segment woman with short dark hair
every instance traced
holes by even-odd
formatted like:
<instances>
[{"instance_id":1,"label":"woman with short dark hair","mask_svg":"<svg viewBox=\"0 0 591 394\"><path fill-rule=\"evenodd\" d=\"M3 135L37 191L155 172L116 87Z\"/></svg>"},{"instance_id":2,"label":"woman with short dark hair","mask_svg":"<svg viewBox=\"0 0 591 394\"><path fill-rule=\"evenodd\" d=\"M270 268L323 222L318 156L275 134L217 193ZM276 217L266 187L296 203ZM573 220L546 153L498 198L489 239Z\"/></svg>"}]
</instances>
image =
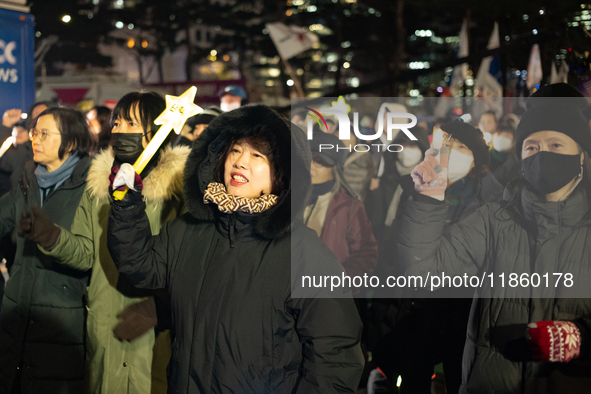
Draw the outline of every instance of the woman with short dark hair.
<instances>
[{"instance_id":1,"label":"woman with short dark hair","mask_svg":"<svg viewBox=\"0 0 591 394\"><path fill-rule=\"evenodd\" d=\"M198 393L355 393L363 367L363 358L359 345L361 325L352 299L292 298L292 272L301 264L327 268L325 273L343 274L342 267L314 232L303 225L301 219L310 185L310 149L302 130L290 125L276 113L265 106L246 106L218 116L197 140L187 162L185 173L185 194L189 213L166 225L157 236L152 237L139 187L128 192L126 198L112 204L109 220L108 247L118 268L138 287L148 289L168 289L175 335L169 372L169 392Z\"/></svg>"},{"instance_id":2,"label":"woman with short dark hair","mask_svg":"<svg viewBox=\"0 0 591 394\"><path fill-rule=\"evenodd\" d=\"M125 277L119 275L107 250L105 233L110 203L109 192L109 175L124 163L134 164L158 129L153 121L166 109L165 100L156 93L133 92L122 97L113 111L111 147L95 154L88 176L88 184L70 228L56 226L44 216L35 214L34 220L22 220L21 227L30 239L37 243L42 251L62 266L81 272L93 270L88 292L87 353L88 384L86 393L127 393L134 394L166 392L165 367L170 353L170 338L168 331L156 332L156 324L166 319L166 308L161 308L153 292L142 292L134 288ZM144 177L144 195L151 227L156 234L166 221L176 217L182 208L182 173L189 149L185 147L171 148L165 143L156 152L142 173ZM39 236L38 227L44 228L45 237Z\"/></svg>"},{"instance_id":3,"label":"woman with short dark hair","mask_svg":"<svg viewBox=\"0 0 591 394\"><path fill-rule=\"evenodd\" d=\"M11 278L6 284L0 317L0 391L8 393L84 393L85 329L87 287L90 273L62 267L39 253L35 244L27 241L19 232L15 262L10 271ZM29 216L29 211L43 212L63 228L69 229L86 185L86 180L91 160L87 153L92 144L84 116L77 111L63 108L52 108L44 111L35 119L30 133L34 152L33 162L27 163L18 185L0 199L0 237L17 229L21 215ZM39 237L48 237L43 228L39 228Z\"/></svg>"}]
</instances>

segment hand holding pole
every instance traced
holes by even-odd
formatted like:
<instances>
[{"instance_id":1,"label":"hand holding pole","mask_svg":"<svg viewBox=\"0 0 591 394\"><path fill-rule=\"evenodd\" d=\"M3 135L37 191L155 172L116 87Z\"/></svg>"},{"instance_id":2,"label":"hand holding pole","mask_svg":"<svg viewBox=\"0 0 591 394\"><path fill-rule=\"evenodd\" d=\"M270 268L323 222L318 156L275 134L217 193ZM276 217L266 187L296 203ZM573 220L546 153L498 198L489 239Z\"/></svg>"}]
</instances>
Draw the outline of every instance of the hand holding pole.
<instances>
[{"instance_id":1,"label":"hand holding pole","mask_svg":"<svg viewBox=\"0 0 591 394\"><path fill-rule=\"evenodd\" d=\"M187 119L203 111L201 107L193 103L197 89L194 85L180 96L176 96L166 95L166 108L153 123L161 126L133 166L136 172L140 174L157 151L167 137L170 131L174 129L177 134L180 134L183 126ZM128 190L127 188L122 191L115 191L113 194L114 199L119 200L123 199Z\"/></svg>"}]
</instances>

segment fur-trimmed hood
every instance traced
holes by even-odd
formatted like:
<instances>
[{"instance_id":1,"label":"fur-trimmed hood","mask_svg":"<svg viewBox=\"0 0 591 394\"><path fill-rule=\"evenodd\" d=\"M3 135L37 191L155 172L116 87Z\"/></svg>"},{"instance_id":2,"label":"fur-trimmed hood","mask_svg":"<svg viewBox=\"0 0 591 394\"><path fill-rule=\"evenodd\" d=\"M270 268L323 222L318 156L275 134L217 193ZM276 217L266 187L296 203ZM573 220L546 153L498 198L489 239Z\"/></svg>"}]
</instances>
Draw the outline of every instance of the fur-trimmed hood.
<instances>
[{"instance_id":1,"label":"fur-trimmed hood","mask_svg":"<svg viewBox=\"0 0 591 394\"><path fill-rule=\"evenodd\" d=\"M185 168L184 185L186 204L190 213L199 220L214 222L218 210L215 204L203 204L203 195L208 185L215 180L214 173L216 165L228 144L238 139L256 136L262 136L269 142L273 150L273 165L283 175L286 188L279 197L277 204L265 212L250 215L254 233L261 238L269 240L278 239L290 233L293 223L302 217L311 185L310 176L311 154L305 133L298 127L290 123L270 108L263 105L249 105L220 115L212 121L194 144Z\"/></svg>"},{"instance_id":2,"label":"fur-trimmed hood","mask_svg":"<svg viewBox=\"0 0 591 394\"><path fill-rule=\"evenodd\" d=\"M190 152L190 148L182 146L173 148L167 147L162 151L157 165L148 175L143 181L142 195L147 200L157 203L161 203L174 197L179 198L182 196L183 188L183 172L187 158ZM96 198L100 199L108 196L109 179L115 156L111 147L102 151L94 157L87 179L87 187Z\"/></svg>"}]
</instances>

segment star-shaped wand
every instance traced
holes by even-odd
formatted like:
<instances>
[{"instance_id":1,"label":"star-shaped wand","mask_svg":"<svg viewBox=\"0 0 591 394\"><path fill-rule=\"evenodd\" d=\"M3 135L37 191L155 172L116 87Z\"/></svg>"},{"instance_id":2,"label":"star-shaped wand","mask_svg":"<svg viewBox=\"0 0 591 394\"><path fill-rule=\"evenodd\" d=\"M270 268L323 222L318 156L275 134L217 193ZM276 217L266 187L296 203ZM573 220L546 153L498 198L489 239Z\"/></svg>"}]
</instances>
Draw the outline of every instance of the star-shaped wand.
<instances>
[{"instance_id":1,"label":"star-shaped wand","mask_svg":"<svg viewBox=\"0 0 591 394\"><path fill-rule=\"evenodd\" d=\"M172 130L174 129L177 134L180 134L182 128L187 119L203 111L202 108L194 103L197 88L193 86L179 96L166 95L166 109L155 119L154 124L161 125L159 129L137 160L133 165L136 172L140 174L157 151ZM112 196L117 200L122 200L128 190L127 186L124 191L115 191Z\"/></svg>"}]
</instances>

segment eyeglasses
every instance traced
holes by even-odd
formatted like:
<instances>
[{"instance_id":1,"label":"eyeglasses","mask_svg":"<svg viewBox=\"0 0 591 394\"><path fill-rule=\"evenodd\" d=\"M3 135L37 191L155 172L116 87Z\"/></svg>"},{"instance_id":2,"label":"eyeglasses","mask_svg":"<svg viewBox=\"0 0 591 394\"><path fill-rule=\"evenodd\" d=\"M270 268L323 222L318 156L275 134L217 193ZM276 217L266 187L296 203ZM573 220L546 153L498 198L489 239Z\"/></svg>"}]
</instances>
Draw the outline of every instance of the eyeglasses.
<instances>
[{"instance_id":1,"label":"eyeglasses","mask_svg":"<svg viewBox=\"0 0 591 394\"><path fill-rule=\"evenodd\" d=\"M38 137L39 141L44 141L47 137L48 135L53 134L59 135L62 133L51 133L46 130L45 129L40 131L35 129L33 129L29 131L29 136L31 141L33 138Z\"/></svg>"}]
</instances>

